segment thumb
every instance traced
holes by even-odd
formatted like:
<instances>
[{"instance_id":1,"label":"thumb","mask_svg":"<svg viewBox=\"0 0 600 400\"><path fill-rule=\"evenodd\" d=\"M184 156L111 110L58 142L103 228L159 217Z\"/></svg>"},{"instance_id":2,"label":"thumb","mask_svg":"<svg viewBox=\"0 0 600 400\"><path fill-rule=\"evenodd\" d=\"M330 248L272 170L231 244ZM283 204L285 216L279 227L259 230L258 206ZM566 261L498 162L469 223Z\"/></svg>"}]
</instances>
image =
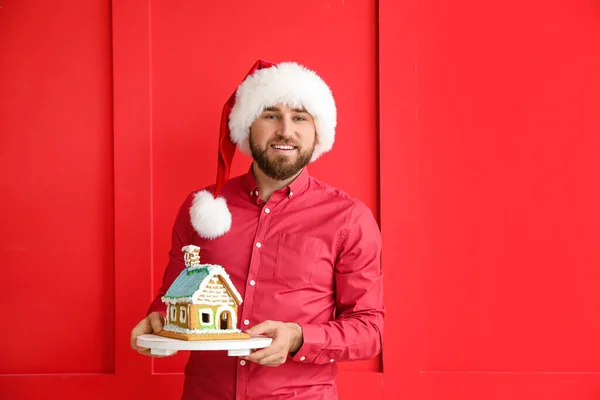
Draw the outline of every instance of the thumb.
<instances>
[{"instance_id":1,"label":"thumb","mask_svg":"<svg viewBox=\"0 0 600 400\"><path fill-rule=\"evenodd\" d=\"M275 323L272 321L267 320L258 324L247 330L245 332L251 335L264 335L268 336L273 333L275 332Z\"/></svg>"},{"instance_id":2,"label":"thumb","mask_svg":"<svg viewBox=\"0 0 600 400\"><path fill-rule=\"evenodd\" d=\"M155 334L156 333L162 331L164 324L163 320L163 316L159 313L157 312L155 312L149 315L150 323L150 324Z\"/></svg>"}]
</instances>

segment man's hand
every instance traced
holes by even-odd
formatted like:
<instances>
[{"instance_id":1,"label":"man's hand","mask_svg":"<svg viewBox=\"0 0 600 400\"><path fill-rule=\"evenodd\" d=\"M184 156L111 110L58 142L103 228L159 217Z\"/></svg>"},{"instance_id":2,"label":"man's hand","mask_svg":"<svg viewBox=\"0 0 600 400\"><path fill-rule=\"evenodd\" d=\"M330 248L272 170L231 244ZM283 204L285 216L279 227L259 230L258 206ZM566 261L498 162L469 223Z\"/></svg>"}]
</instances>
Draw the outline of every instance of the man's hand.
<instances>
[{"instance_id":1,"label":"man's hand","mask_svg":"<svg viewBox=\"0 0 600 400\"><path fill-rule=\"evenodd\" d=\"M245 332L254 335L262 335L273 338L271 345L263 349L255 351L248 356L241 358L266 366L278 366L285 363L289 354L297 352L303 344L303 336L302 329L299 324L267 320L253 327Z\"/></svg>"},{"instance_id":2,"label":"man's hand","mask_svg":"<svg viewBox=\"0 0 600 400\"><path fill-rule=\"evenodd\" d=\"M135 326L131 332L130 343L131 347L135 350L144 355L151 356L160 358L165 356L152 355L150 349L137 346L137 340L138 336L145 334L157 333L161 331L164 325L164 317L158 312L153 312L142 320Z\"/></svg>"}]
</instances>

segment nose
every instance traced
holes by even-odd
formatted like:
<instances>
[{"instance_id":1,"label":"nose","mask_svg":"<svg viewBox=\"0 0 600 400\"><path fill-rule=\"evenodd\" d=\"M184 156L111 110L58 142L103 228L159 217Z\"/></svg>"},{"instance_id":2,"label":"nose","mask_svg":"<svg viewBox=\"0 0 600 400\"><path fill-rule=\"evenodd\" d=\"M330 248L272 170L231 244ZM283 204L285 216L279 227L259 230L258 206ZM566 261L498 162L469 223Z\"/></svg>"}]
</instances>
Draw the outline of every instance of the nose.
<instances>
[{"instance_id":1,"label":"nose","mask_svg":"<svg viewBox=\"0 0 600 400\"><path fill-rule=\"evenodd\" d=\"M281 137L286 138L291 138L294 134L294 127L293 122L290 117L285 116L287 117L282 118L281 121L281 125L278 133Z\"/></svg>"}]
</instances>

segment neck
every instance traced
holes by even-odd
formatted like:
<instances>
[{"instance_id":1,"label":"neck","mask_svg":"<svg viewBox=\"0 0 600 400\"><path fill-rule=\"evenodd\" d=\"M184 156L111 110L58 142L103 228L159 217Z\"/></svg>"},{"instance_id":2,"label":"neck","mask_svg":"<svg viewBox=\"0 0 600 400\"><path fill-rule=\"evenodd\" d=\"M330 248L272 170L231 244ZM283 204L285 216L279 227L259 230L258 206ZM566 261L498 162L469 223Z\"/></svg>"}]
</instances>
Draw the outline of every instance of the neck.
<instances>
[{"instance_id":1,"label":"neck","mask_svg":"<svg viewBox=\"0 0 600 400\"><path fill-rule=\"evenodd\" d=\"M292 182L299 176L302 171L301 170L296 174L292 177L285 180L277 180L273 179L268 176L254 163L252 165L252 172L260 190L260 198L265 202L269 200L273 192L281 189L287 186Z\"/></svg>"}]
</instances>

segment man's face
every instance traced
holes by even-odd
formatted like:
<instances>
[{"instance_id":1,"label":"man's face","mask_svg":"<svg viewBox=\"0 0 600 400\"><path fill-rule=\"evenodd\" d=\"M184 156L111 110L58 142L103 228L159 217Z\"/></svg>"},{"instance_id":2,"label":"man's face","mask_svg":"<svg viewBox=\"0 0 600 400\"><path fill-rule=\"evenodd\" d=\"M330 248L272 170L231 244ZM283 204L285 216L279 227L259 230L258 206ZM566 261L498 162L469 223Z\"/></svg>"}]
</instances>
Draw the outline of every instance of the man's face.
<instances>
[{"instance_id":1,"label":"man's face","mask_svg":"<svg viewBox=\"0 0 600 400\"><path fill-rule=\"evenodd\" d=\"M316 130L313 117L304 110L293 109L286 105L278 104L273 107L265 109L259 117L255 120L250 129L249 142L253 158L261 170L269 177L276 180L285 180L291 178L310 162L316 145Z\"/></svg>"}]
</instances>

